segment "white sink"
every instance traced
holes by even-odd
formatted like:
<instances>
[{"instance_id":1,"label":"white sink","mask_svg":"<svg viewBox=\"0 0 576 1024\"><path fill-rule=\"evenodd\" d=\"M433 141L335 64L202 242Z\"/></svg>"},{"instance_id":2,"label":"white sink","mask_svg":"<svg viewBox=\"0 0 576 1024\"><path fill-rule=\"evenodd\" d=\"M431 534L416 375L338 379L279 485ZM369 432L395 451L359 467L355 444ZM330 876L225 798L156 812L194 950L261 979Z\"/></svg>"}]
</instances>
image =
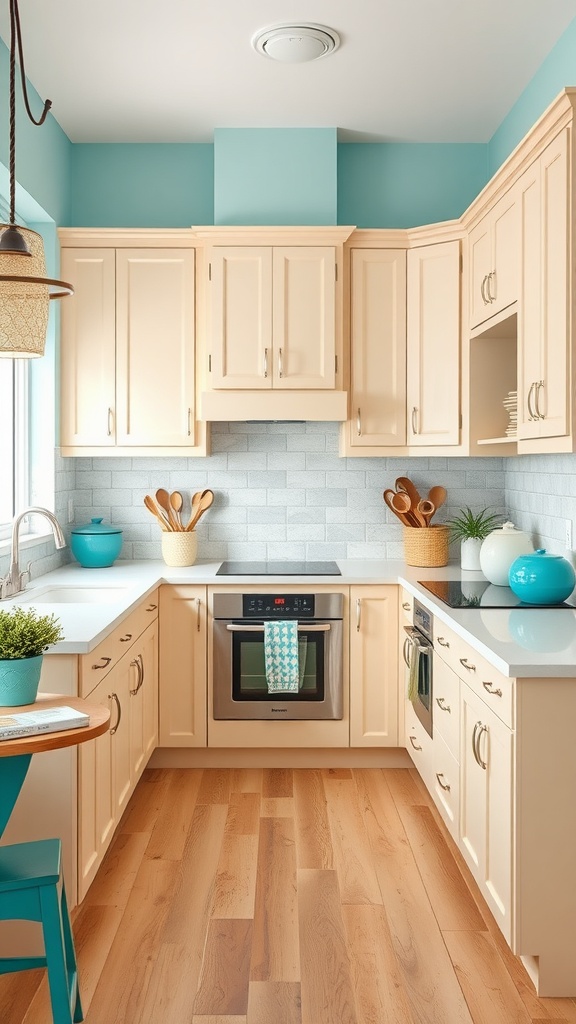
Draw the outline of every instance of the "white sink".
<instances>
[{"instance_id":1,"label":"white sink","mask_svg":"<svg viewBox=\"0 0 576 1024\"><path fill-rule=\"evenodd\" d=\"M127 588L123 587L91 587L67 586L63 585L30 591L17 600L35 604L42 603L56 604L69 603L112 603L121 601L126 592Z\"/></svg>"}]
</instances>

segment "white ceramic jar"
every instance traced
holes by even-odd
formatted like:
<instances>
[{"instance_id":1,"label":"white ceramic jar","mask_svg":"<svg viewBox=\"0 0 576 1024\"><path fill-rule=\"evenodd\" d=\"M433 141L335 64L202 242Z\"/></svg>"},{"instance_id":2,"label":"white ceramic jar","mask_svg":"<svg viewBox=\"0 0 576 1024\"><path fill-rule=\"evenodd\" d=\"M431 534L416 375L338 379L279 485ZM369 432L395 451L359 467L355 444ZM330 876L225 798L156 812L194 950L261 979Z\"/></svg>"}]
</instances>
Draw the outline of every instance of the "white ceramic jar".
<instances>
[{"instance_id":1,"label":"white ceramic jar","mask_svg":"<svg viewBox=\"0 0 576 1024\"><path fill-rule=\"evenodd\" d=\"M519 555L530 553L534 550L534 546L528 534L516 528L512 522L505 522L501 528L493 531L485 539L480 550L480 566L481 570L490 583L500 586L509 586L508 576L511 565Z\"/></svg>"}]
</instances>

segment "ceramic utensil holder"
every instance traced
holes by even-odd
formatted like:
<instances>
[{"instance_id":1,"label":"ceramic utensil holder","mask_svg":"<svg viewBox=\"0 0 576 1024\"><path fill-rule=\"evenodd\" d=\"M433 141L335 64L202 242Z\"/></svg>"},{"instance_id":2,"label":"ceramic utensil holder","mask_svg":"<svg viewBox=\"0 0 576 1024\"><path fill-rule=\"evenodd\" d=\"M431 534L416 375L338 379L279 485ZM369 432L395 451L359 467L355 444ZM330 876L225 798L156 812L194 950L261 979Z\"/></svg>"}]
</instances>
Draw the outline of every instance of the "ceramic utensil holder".
<instances>
[{"instance_id":1,"label":"ceramic utensil holder","mask_svg":"<svg viewBox=\"0 0 576 1024\"><path fill-rule=\"evenodd\" d=\"M187 532L181 531L162 532L162 555L164 560L167 565L175 567L182 566L190 566L194 564L197 556L197 535L195 530Z\"/></svg>"},{"instance_id":2,"label":"ceramic utensil holder","mask_svg":"<svg viewBox=\"0 0 576 1024\"><path fill-rule=\"evenodd\" d=\"M449 526L439 524L425 528L409 527L403 527L405 560L408 565L422 567L437 567L447 565L449 558Z\"/></svg>"}]
</instances>

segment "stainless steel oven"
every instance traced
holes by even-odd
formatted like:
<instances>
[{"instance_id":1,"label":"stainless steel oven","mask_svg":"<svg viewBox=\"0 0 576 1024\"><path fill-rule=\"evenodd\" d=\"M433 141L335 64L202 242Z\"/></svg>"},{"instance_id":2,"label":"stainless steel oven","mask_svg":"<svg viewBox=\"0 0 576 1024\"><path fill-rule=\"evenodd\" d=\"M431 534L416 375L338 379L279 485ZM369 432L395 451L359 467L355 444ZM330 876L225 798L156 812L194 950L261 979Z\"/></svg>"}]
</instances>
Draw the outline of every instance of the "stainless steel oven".
<instances>
[{"instance_id":1,"label":"stainless steel oven","mask_svg":"<svg viewBox=\"0 0 576 1024\"><path fill-rule=\"evenodd\" d=\"M408 669L408 695L417 716L430 736L432 736L433 725L432 716L433 682L433 619L431 613L415 599L413 613L413 625L403 627L407 635L404 642L403 657Z\"/></svg>"},{"instance_id":2,"label":"stainless steel oven","mask_svg":"<svg viewBox=\"0 0 576 1024\"><path fill-rule=\"evenodd\" d=\"M338 720L343 718L343 595L331 593L279 593L215 593L213 600L213 669L212 676L213 698L213 719L218 720ZM298 639L301 681L297 692L269 693L266 675L264 644L264 622L275 620L296 620L298 624Z\"/></svg>"}]
</instances>

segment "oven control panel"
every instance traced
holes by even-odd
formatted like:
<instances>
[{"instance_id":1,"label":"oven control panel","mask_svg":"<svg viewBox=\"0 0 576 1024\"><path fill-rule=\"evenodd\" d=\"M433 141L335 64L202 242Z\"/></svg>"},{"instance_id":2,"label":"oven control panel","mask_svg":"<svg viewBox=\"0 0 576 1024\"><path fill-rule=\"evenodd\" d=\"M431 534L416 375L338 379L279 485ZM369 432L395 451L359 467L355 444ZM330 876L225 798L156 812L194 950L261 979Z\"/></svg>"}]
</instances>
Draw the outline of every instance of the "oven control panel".
<instances>
[{"instance_id":1,"label":"oven control panel","mask_svg":"<svg viewBox=\"0 0 576 1024\"><path fill-rule=\"evenodd\" d=\"M314 595L308 594L304 595L292 594L285 595L275 594L251 595L243 595L243 618L261 618L267 616L280 619L287 618L310 618L314 616L315 606L315 600Z\"/></svg>"}]
</instances>

